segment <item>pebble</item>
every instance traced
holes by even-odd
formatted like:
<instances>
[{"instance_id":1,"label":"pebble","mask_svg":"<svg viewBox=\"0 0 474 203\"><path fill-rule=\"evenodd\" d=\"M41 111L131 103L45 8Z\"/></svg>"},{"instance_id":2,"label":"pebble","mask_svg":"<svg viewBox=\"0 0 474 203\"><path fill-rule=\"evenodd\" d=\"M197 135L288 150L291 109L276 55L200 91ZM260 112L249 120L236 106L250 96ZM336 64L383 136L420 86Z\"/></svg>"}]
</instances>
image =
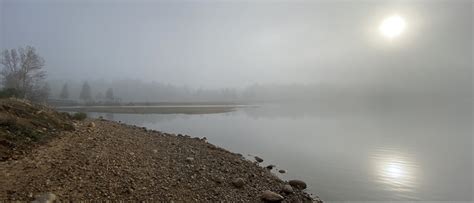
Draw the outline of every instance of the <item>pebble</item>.
<instances>
[{"instance_id":1,"label":"pebble","mask_svg":"<svg viewBox=\"0 0 474 203\"><path fill-rule=\"evenodd\" d=\"M298 189L302 190L307 188L307 187L306 183L300 180L290 180L289 183L291 186L297 189Z\"/></svg>"},{"instance_id":2,"label":"pebble","mask_svg":"<svg viewBox=\"0 0 474 203\"><path fill-rule=\"evenodd\" d=\"M294 192L294 191L291 185L287 184L283 186L282 191L286 193L289 193L290 194Z\"/></svg>"},{"instance_id":3,"label":"pebble","mask_svg":"<svg viewBox=\"0 0 474 203\"><path fill-rule=\"evenodd\" d=\"M274 202L281 201L285 198L284 197L277 193L273 192L269 190L266 190L262 193L261 198L264 200Z\"/></svg>"},{"instance_id":4,"label":"pebble","mask_svg":"<svg viewBox=\"0 0 474 203\"><path fill-rule=\"evenodd\" d=\"M264 160L261 158L257 156L255 156L255 160L259 163L263 162Z\"/></svg>"},{"instance_id":5,"label":"pebble","mask_svg":"<svg viewBox=\"0 0 474 203\"><path fill-rule=\"evenodd\" d=\"M216 182L220 184L224 182L226 180L222 177L217 177L216 179L215 177L215 182Z\"/></svg>"},{"instance_id":6,"label":"pebble","mask_svg":"<svg viewBox=\"0 0 474 203\"><path fill-rule=\"evenodd\" d=\"M94 128L96 126L94 122L90 122L88 125L89 128Z\"/></svg>"},{"instance_id":7,"label":"pebble","mask_svg":"<svg viewBox=\"0 0 474 203\"><path fill-rule=\"evenodd\" d=\"M193 162L194 160L194 158L192 157L187 157L186 160L188 162Z\"/></svg>"},{"instance_id":8,"label":"pebble","mask_svg":"<svg viewBox=\"0 0 474 203\"><path fill-rule=\"evenodd\" d=\"M54 202L57 198L55 194L51 193L46 193L42 194L36 195L35 200L34 199L33 203L50 203Z\"/></svg>"},{"instance_id":9,"label":"pebble","mask_svg":"<svg viewBox=\"0 0 474 203\"><path fill-rule=\"evenodd\" d=\"M266 166L266 169L271 170L276 166L274 165L270 165Z\"/></svg>"},{"instance_id":10,"label":"pebble","mask_svg":"<svg viewBox=\"0 0 474 203\"><path fill-rule=\"evenodd\" d=\"M238 188L242 188L245 184L245 183L244 179L240 178L237 178L232 181L232 185L233 185Z\"/></svg>"},{"instance_id":11,"label":"pebble","mask_svg":"<svg viewBox=\"0 0 474 203\"><path fill-rule=\"evenodd\" d=\"M284 174L282 173L286 173L286 170L280 169L278 172Z\"/></svg>"}]
</instances>

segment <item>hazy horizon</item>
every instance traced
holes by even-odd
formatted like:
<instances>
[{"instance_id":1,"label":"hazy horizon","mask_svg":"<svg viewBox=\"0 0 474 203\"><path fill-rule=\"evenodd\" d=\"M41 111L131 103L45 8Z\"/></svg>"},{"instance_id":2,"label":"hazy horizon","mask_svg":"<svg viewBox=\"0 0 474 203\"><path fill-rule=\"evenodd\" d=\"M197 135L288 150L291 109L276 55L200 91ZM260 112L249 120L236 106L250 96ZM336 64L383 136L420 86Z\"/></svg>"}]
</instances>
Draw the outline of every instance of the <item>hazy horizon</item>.
<instances>
[{"instance_id":1,"label":"hazy horizon","mask_svg":"<svg viewBox=\"0 0 474 203\"><path fill-rule=\"evenodd\" d=\"M12 200L32 200L39 191L60 199L84 198L116 200L189 201L249 201L280 200L284 202L306 202L308 195L328 202L351 201L473 201L473 116L474 0L115 0L0 0L0 61L1 69L0 144L0 169L6 183L0 197ZM19 147L30 143L31 153ZM1 155L11 151L12 157Z\"/></svg>"},{"instance_id":2,"label":"hazy horizon","mask_svg":"<svg viewBox=\"0 0 474 203\"><path fill-rule=\"evenodd\" d=\"M245 1L205 1L201 2L187 1L106 1L0 0L0 49L9 49L27 45L33 45L45 60L49 80L79 81L90 80L137 80L197 88L243 88L253 84L333 84L341 86L361 85L366 86L449 90L462 88L464 92L469 92L472 85L472 44L464 42L472 42L472 1L350 1L318 1L278 2L262 1L257 3ZM380 35L377 28L384 18L394 14L401 15L406 19L407 29L398 39L389 40Z\"/></svg>"}]
</instances>

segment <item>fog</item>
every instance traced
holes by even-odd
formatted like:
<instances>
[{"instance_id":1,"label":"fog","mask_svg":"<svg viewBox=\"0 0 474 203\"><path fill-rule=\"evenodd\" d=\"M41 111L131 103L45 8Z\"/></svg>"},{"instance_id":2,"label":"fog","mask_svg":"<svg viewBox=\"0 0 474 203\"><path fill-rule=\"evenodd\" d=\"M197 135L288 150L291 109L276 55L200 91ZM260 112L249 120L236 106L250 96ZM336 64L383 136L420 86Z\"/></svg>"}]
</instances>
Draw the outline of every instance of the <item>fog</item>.
<instances>
[{"instance_id":1,"label":"fog","mask_svg":"<svg viewBox=\"0 0 474 203\"><path fill-rule=\"evenodd\" d=\"M470 0L313 0L257 0L152 1L147 0L0 0L0 50L33 46L40 57L36 57L34 48L29 49L36 65L26 64L32 69L43 68L43 57L48 77L27 77L22 68L15 69L9 62L16 52L4 52L0 55L2 83L0 97L27 96L56 107L60 111L88 113L90 118L103 118L165 132L208 138L208 142L241 154L257 155L265 158L264 164L276 164L278 168L289 171L279 175L285 180L300 179L308 182L307 192L319 195L326 201L362 200L367 201L472 201L473 179L473 57L473 17L474 2ZM95 129L107 123L97 120L98 126L88 124L88 132L110 132ZM35 97L30 89L42 93ZM396 21L385 25L394 16Z\"/></svg>"},{"instance_id":2,"label":"fog","mask_svg":"<svg viewBox=\"0 0 474 203\"><path fill-rule=\"evenodd\" d=\"M302 86L311 89L323 86L329 91L356 94L361 91L372 92L396 92L400 93L456 96L472 94L472 38L473 30L472 1L261 1L257 2L245 1L114 1L0 0L0 50L29 45L34 46L45 60L48 78L54 89L67 81L80 84L84 81L100 81L104 84L128 83L122 81L134 81L152 86L158 84L180 87L184 89L221 91L227 88L242 94L250 87L258 85L269 86L275 89L297 87ZM387 39L379 33L378 26L384 18L394 14L405 17L407 28L401 36L392 40ZM155 97L133 96L133 92L121 91L123 98L149 100ZM95 87L102 90L107 87ZM53 96L59 93L52 91Z\"/></svg>"}]
</instances>

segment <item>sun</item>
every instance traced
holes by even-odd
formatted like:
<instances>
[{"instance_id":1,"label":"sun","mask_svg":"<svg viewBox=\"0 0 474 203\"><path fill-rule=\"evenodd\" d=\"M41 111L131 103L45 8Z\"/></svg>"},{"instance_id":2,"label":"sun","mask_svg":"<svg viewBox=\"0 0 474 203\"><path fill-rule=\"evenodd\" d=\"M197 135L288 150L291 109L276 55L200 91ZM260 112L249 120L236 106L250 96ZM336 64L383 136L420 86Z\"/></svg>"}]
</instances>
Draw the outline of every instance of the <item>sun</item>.
<instances>
[{"instance_id":1,"label":"sun","mask_svg":"<svg viewBox=\"0 0 474 203\"><path fill-rule=\"evenodd\" d=\"M397 37L401 34L402 34L405 29L406 25L405 21L401 16L397 15L393 15L393 16L388 17L380 24L379 29L382 35L390 39L396 38Z\"/></svg>"}]
</instances>

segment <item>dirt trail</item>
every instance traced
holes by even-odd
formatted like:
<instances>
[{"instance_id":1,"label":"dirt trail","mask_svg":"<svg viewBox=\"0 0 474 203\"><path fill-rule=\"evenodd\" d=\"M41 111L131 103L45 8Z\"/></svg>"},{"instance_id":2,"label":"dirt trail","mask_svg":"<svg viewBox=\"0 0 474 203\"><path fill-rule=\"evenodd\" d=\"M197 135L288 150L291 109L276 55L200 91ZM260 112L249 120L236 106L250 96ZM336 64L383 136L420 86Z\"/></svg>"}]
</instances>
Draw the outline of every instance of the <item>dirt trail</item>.
<instances>
[{"instance_id":1,"label":"dirt trail","mask_svg":"<svg viewBox=\"0 0 474 203\"><path fill-rule=\"evenodd\" d=\"M33 200L35 195L48 192L54 193L61 200L90 200L94 199L129 200L153 200L181 202L185 201L206 202L224 201L233 202L251 202L260 201L263 190L270 190L283 196L285 202L299 202L312 201L306 193L295 189L293 193L288 194L281 191L285 183L267 170L250 161L246 160L241 156L214 146L201 139L184 136L177 136L125 125L110 121L94 120L95 126L89 127L91 120L81 122L77 122L76 130L71 132L64 131L45 145L41 145L17 160L11 160L0 162L0 199L7 200ZM237 178L243 179L244 183L241 188L234 183Z\"/></svg>"}]
</instances>

